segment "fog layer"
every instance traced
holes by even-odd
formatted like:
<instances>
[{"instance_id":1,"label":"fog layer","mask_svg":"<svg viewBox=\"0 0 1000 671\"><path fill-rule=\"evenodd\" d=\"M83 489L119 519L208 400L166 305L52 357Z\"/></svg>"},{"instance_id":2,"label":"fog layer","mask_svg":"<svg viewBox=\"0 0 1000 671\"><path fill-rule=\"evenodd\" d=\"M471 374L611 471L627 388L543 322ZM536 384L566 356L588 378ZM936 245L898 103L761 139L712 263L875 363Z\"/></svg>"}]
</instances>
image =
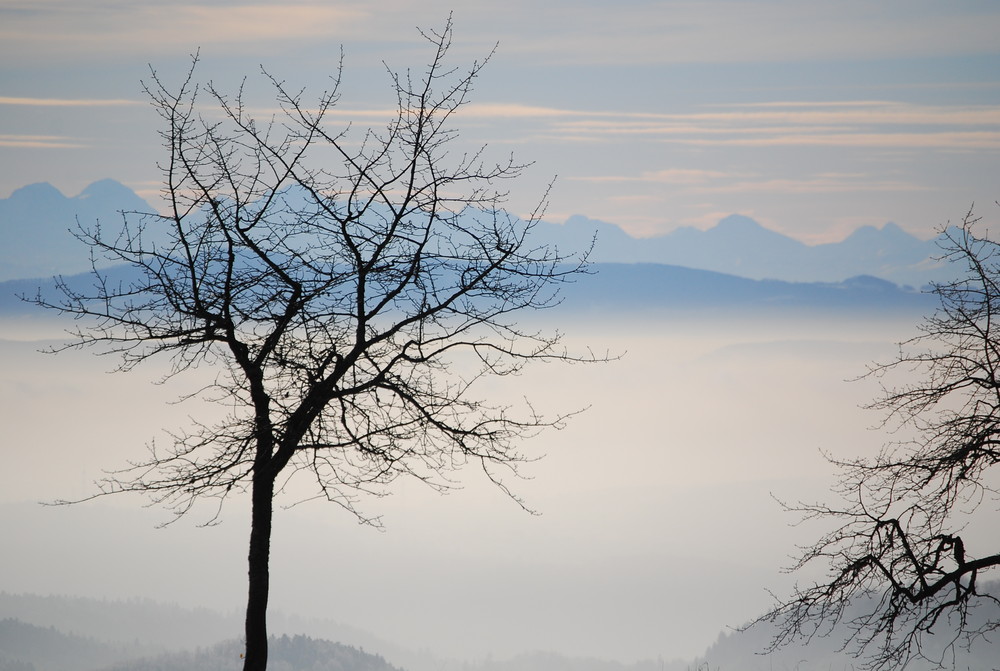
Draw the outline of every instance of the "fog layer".
<instances>
[{"instance_id":1,"label":"fog layer","mask_svg":"<svg viewBox=\"0 0 1000 671\"><path fill-rule=\"evenodd\" d=\"M557 413L587 408L562 431L545 433L524 446L527 453L543 457L524 471L532 479L509 483L539 515L527 514L470 467L457 491L442 497L416 482L398 482L391 496L366 502L364 512L382 516L384 532L360 525L338 507L312 502L277 511L272 554L272 609L290 615L339 621L407 647L469 659L538 649L623 660L699 656L724 628L741 624L771 603L767 590L787 589L791 579L780 572L798 542L816 536L816 528L794 528L772 496L815 498L829 489L833 472L819 453L852 454L876 448L887 436L868 429L879 417L857 408L878 390L872 381L851 382L872 360L891 357L894 343L910 334L917 317L880 320L867 316L829 318L686 313L662 318L618 318L612 323L568 326L568 345L622 354L619 360L599 366L541 366L523 377L491 383L490 393L515 400L525 394L541 409ZM153 527L172 518L140 498L113 498L67 507L42 507L35 502L88 496L103 469L116 468L144 455L145 443L204 411L195 404L169 405L186 384L155 385L156 365L132 374L106 374L115 362L75 352L54 356L36 353L55 332L36 323L9 322L0 334L0 407L3 414L5 467L0 472L0 512L7 550L0 554L0 591L122 598L138 596L231 612L245 604L246 500L238 495L224 508L220 525L202 528L213 512L208 506L162 530ZM280 501L287 506L303 499L306 483L292 482Z\"/></svg>"}]
</instances>

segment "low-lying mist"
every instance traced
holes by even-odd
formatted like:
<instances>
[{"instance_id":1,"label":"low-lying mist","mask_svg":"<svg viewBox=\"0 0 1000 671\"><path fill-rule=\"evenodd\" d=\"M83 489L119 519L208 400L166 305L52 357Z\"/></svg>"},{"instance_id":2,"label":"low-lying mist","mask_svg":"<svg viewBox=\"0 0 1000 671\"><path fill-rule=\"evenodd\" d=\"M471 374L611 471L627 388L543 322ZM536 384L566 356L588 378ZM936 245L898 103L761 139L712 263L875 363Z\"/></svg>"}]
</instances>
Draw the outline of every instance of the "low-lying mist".
<instances>
[{"instance_id":1,"label":"low-lying mist","mask_svg":"<svg viewBox=\"0 0 1000 671\"><path fill-rule=\"evenodd\" d=\"M562 431L548 431L523 446L527 454L543 457L524 470L529 479L508 483L538 515L529 515L470 466L450 494L442 497L417 481L398 481L388 497L363 502L364 513L381 516L384 532L360 524L340 508L314 501L294 505L310 495L306 478L289 481L276 516L272 554L272 609L289 617L340 622L410 649L472 660L538 650L622 660L699 656L727 627L738 626L770 605L769 590L787 590L793 579L781 573L797 543L816 536L816 528L797 527L774 499L824 498L834 475L819 451L844 455L876 449L888 437L869 428L880 418L858 408L879 390L873 381L847 382L865 372L867 363L892 357L895 342L911 335L918 316L876 318L871 313L825 317L814 314L689 311L661 317L618 316L604 323L567 321L568 347L622 355L601 365L539 366L521 377L492 381L483 390L496 398L528 398L544 413L582 411ZM151 365L131 374L107 374L116 362L81 352L40 355L38 338L56 337L48 324L17 322L0 328L0 406L4 415L6 464L0 476L0 513L6 548L0 555L0 591L116 598L142 597L233 613L245 604L247 501L238 494L226 505L218 526L200 527L215 512L210 503L162 530L153 527L173 518L140 497L114 497L67 507L42 507L35 502L87 497L103 472L144 456L145 443L213 408L168 403L189 387L182 378L164 385L152 384L164 370Z\"/></svg>"}]
</instances>

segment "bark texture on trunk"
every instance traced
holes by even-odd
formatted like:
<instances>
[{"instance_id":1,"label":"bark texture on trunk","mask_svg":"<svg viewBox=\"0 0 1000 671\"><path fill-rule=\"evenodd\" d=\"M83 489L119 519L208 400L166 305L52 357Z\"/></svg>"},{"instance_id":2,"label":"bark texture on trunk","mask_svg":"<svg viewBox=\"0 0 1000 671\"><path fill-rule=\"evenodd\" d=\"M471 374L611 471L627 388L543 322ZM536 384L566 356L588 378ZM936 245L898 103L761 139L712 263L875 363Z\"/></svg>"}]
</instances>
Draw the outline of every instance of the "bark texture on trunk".
<instances>
[{"instance_id":1,"label":"bark texture on trunk","mask_svg":"<svg viewBox=\"0 0 1000 671\"><path fill-rule=\"evenodd\" d=\"M265 671L267 667L268 641L266 618L269 590L269 553L273 508L273 480L265 477L254 478L252 490L252 509L251 530L248 560L248 597L245 626L246 650L243 669L247 671Z\"/></svg>"}]
</instances>

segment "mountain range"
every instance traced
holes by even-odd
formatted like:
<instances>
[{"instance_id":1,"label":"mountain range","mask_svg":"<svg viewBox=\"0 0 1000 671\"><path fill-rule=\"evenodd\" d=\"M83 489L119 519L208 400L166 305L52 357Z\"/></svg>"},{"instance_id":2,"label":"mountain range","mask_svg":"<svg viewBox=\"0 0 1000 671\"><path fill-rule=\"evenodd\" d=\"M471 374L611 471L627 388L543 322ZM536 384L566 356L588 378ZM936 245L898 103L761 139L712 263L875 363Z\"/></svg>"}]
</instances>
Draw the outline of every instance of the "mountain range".
<instances>
[{"instance_id":1,"label":"mountain range","mask_svg":"<svg viewBox=\"0 0 1000 671\"><path fill-rule=\"evenodd\" d=\"M941 251L936 239L922 240L908 233L894 223L887 223L880 228L864 225L840 242L810 245L765 228L747 216L732 214L707 231L684 226L660 237L634 238L616 225L578 215L571 216L563 225L545 224L538 228L539 241L569 249L586 248L593 238L594 244L591 260L597 263L651 263L675 265L730 274L752 279L771 279L795 282L834 282L860 275L868 275L902 285L922 286L930 282L948 279L948 264L937 259Z\"/></svg>"},{"instance_id":2,"label":"mountain range","mask_svg":"<svg viewBox=\"0 0 1000 671\"><path fill-rule=\"evenodd\" d=\"M841 242L811 246L765 228L747 216L730 215L707 231L684 227L662 236L636 239L614 224L575 215L562 224L543 222L536 228L534 242L553 245L568 252L587 248L595 240L591 261L600 264L664 264L717 272L752 279L770 279L791 282L837 282L863 274L901 285L921 286L946 277L947 266L934 258L940 252L935 240L921 240L891 222L880 228L861 227ZM121 211L153 211L150 205L127 187L109 178L93 183L76 196L67 197L50 184L40 183L22 187L0 202L0 229L5 243L0 249L0 281L79 273L88 269L90 262L86 247L68 232L78 224L112 226L121 218Z\"/></svg>"}]
</instances>

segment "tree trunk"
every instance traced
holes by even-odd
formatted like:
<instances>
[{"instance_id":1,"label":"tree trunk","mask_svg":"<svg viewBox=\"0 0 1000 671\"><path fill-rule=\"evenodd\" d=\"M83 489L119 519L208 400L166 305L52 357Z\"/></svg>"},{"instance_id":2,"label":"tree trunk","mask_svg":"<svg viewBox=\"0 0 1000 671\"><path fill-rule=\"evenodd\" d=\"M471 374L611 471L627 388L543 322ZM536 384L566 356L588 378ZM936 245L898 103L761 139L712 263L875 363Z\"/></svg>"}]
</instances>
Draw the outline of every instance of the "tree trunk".
<instances>
[{"instance_id":1,"label":"tree trunk","mask_svg":"<svg viewBox=\"0 0 1000 671\"><path fill-rule=\"evenodd\" d=\"M266 616L269 591L269 553L273 508L273 479L259 474L253 479L252 492L252 509L251 530L248 559L248 597L245 626L246 649L243 670L248 671L265 671L267 667L268 643Z\"/></svg>"}]
</instances>

